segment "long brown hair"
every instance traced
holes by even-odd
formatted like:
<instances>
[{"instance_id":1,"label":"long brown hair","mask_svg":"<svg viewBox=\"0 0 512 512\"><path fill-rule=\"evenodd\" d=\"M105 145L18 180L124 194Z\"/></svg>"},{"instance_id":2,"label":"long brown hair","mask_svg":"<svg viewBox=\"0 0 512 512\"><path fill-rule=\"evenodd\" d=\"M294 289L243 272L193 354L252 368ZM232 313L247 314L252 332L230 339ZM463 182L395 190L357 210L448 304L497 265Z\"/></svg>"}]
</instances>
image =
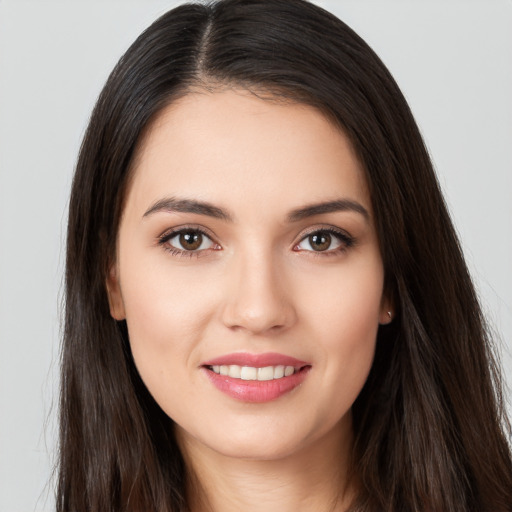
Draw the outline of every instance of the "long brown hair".
<instances>
[{"instance_id":1,"label":"long brown hair","mask_svg":"<svg viewBox=\"0 0 512 512\"><path fill-rule=\"evenodd\" d=\"M109 264L114 257L116 236L136 146L155 113L193 87L235 86L314 106L338 124L351 141L367 174L388 289L399 315L390 325L379 328L375 360L369 377L353 408L355 439L353 471L361 484L354 510L370 512L512 511L512 466L509 442L510 431L504 412L499 374L477 298L423 141L406 102L389 72L368 45L338 18L304 0L223 0L205 5L188 3L168 12L149 27L126 52L110 76L96 104L80 152L71 194L68 225L64 337L62 361L60 456L57 508L58 512L186 511L186 468L173 435L173 423L156 404L139 377L131 355L125 323L111 319L105 285Z\"/></svg>"}]
</instances>

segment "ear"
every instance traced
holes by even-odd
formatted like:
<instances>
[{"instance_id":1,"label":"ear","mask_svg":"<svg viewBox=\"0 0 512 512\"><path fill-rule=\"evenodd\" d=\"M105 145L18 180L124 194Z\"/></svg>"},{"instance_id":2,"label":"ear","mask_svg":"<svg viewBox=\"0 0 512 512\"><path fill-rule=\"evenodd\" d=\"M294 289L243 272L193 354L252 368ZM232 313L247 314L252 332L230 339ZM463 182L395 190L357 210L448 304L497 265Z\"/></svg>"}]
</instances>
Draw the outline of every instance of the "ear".
<instances>
[{"instance_id":1,"label":"ear","mask_svg":"<svg viewBox=\"0 0 512 512\"><path fill-rule=\"evenodd\" d=\"M382 325L386 325L391 323L395 315L395 308L392 301L384 295L381 301L381 305L379 315L379 323Z\"/></svg>"},{"instance_id":2,"label":"ear","mask_svg":"<svg viewBox=\"0 0 512 512\"><path fill-rule=\"evenodd\" d=\"M124 305L119 282L119 274L117 264L111 265L111 267L106 280L106 286L111 316L116 320L120 321L126 318Z\"/></svg>"}]
</instances>

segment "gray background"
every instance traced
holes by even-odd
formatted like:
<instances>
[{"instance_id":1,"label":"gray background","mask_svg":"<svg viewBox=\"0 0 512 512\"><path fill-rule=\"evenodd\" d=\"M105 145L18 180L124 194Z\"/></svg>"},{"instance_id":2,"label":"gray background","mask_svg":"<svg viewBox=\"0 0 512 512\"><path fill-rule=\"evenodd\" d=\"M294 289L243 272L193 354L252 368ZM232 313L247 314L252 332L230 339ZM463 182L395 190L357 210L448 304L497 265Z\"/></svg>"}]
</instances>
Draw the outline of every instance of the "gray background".
<instances>
[{"instance_id":1,"label":"gray background","mask_svg":"<svg viewBox=\"0 0 512 512\"><path fill-rule=\"evenodd\" d=\"M160 0L118 1L48 1L0 0L0 510L4 512L52 511L53 501L51 474L55 456L56 410L60 328L59 323L68 189L79 144L97 94L117 59L143 28L176 2ZM484 306L505 347L504 361L508 382L512 384L512 270L512 94L512 2L508 0L324 1L316 2L336 13L373 46L397 79L409 101L429 147Z\"/></svg>"}]
</instances>

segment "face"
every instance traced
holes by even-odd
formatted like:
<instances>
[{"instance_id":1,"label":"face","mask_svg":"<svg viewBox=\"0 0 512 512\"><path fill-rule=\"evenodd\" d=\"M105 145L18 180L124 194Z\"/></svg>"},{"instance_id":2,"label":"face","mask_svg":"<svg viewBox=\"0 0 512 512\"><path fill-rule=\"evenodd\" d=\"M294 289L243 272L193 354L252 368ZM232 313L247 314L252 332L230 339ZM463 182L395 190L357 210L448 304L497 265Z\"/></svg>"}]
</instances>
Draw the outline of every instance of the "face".
<instances>
[{"instance_id":1,"label":"face","mask_svg":"<svg viewBox=\"0 0 512 512\"><path fill-rule=\"evenodd\" d=\"M364 173L346 137L319 112L308 106L259 99L244 91L192 93L163 110L149 129L138 152L118 234L117 257L107 283L113 318L126 319L133 356L140 375L158 404L176 422L179 439L228 456L261 459L284 457L351 428L350 410L365 381L372 365L378 324L388 322L388 306L383 295L383 270Z\"/></svg>"}]
</instances>

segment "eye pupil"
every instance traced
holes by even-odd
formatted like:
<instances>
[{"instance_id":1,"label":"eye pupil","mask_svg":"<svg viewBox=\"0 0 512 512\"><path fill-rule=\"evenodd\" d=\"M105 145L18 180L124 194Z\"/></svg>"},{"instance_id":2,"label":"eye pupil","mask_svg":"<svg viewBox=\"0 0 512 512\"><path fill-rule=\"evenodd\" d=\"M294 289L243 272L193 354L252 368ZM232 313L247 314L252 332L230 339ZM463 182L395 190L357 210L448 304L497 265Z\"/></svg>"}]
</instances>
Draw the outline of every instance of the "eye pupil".
<instances>
[{"instance_id":1,"label":"eye pupil","mask_svg":"<svg viewBox=\"0 0 512 512\"><path fill-rule=\"evenodd\" d=\"M312 248L316 251L325 251L330 247L331 243L331 235L327 233L321 234L314 234L309 236L309 242Z\"/></svg>"},{"instance_id":2,"label":"eye pupil","mask_svg":"<svg viewBox=\"0 0 512 512\"><path fill-rule=\"evenodd\" d=\"M199 248L202 244L203 238L202 234L197 232L184 232L186 233L181 233L179 237L179 241L182 247L187 250L195 250Z\"/></svg>"}]
</instances>

